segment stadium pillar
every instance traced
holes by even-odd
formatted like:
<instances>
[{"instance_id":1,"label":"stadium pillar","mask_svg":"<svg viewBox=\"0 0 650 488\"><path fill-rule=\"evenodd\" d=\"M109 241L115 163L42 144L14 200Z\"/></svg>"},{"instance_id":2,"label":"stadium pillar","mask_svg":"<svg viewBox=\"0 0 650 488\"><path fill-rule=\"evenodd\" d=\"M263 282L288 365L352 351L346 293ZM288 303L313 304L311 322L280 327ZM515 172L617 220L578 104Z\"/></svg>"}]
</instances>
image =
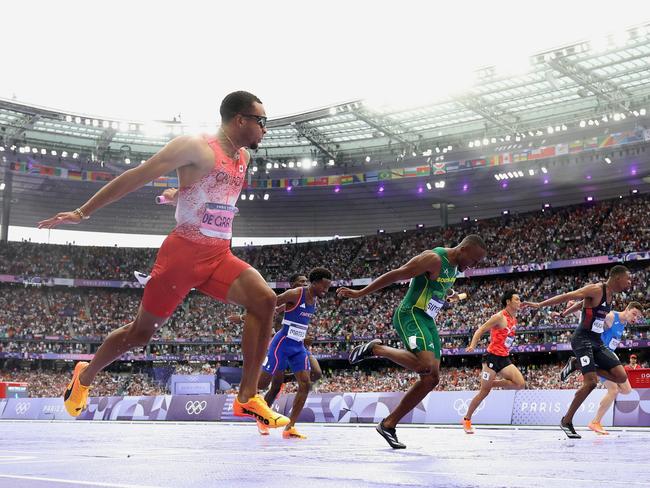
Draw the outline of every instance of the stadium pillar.
<instances>
[{"instance_id":1,"label":"stadium pillar","mask_svg":"<svg viewBox=\"0 0 650 488\"><path fill-rule=\"evenodd\" d=\"M12 190L13 174L7 164L4 169L4 175L3 180L4 186L4 190L0 191L2 198L2 213L0 227L0 242L8 242L8 231L10 215L10 209L12 194Z\"/></svg>"},{"instance_id":2,"label":"stadium pillar","mask_svg":"<svg viewBox=\"0 0 650 488\"><path fill-rule=\"evenodd\" d=\"M448 203L444 202L440 204L440 218L441 226L444 230L445 229L447 228L449 224L448 219L449 221L448 210Z\"/></svg>"}]
</instances>

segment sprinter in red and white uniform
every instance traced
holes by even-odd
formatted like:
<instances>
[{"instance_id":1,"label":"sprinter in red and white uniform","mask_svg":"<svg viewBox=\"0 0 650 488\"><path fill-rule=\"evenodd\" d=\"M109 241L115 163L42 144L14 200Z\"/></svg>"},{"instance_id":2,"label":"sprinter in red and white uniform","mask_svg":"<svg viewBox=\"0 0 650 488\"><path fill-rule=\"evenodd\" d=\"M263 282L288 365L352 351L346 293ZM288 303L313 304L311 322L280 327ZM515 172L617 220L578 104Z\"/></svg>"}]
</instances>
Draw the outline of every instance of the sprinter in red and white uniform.
<instances>
[{"instance_id":1,"label":"sprinter in red and white uniform","mask_svg":"<svg viewBox=\"0 0 650 488\"><path fill-rule=\"evenodd\" d=\"M516 317L521 304L520 298L516 291L508 290L503 294L501 302L504 309L493 316L475 332L469 345L466 349L467 353L473 351L482 336L489 331L490 335L490 342L487 349L487 353L483 355L482 361L481 386L480 390L472 400L463 419L464 431L468 434L474 433L471 421L473 413L488 395L493 387L500 387L506 389L523 389L526 384L520 370L510 361L510 350L514 343L517 323ZM496 380L497 373L502 379Z\"/></svg>"},{"instance_id":2,"label":"sprinter in red and white uniform","mask_svg":"<svg viewBox=\"0 0 650 488\"><path fill-rule=\"evenodd\" d=\"M222 124L214 136L181 136L174 139L145 163L122 174L104 186L89 200L74 211L61 213L39 223L39 228L52 228L62 224L77 224L105 206L140 188L149 182L174 170L178 173L180 189L175 196L177 226L161 246L149 280L145 286L143 299L134 321L111 332L89 363L79 361L64 396L66 410L73 416L78 416L86 406L89 388L96 374L130 349L147 345L157 328L162 326L193 287L218 300L243 306L247 311L242 339L243 371L239 392L233 407L235 415L251 417L271 427L281 427L288 423L289 419L272 411L257 393L257 383L269 341L277 296L257 271L233 255L230 249L233 220L237 212L235 205L242 189L250 156L245 148L256 149L266 132L266 115L261 101L252 93L237 91L225 97L220 108Z\"/></svg>"}]
</instances>

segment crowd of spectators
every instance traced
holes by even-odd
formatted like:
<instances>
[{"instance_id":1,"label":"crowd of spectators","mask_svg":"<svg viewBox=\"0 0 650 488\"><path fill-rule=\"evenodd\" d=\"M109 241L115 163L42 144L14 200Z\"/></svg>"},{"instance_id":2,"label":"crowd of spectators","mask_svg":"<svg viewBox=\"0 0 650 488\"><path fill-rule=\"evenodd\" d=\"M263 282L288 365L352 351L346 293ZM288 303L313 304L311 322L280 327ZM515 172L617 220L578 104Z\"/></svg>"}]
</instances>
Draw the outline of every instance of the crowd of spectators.
<instances>
[{"instance_id":1,"label":"crowd of spectators","mask_svg":"<svg viewBox=\"0 0 650 488\"><path fill-rule=\"evenodd\" d=\"M437 246L450 246L456 244L468 233L478 233L487 242L489 253L480 266L518 265L574 258L650 250L650 228L647 217L650 213L650 198L647 194L620 199L520 214L513 214L475 222L471 221L451 226L446 229L434 228L356 238L294 244L235 248L233 252L257 268L268 281L284 281L293 270L306 271L313 267L323 265L333 270L335 279L350 279L376 276L404 262L421 251ZM134 282L133 270L149 271L155 258L157 249L147 249L68 246L22 243L0 244L0 269L4 275L120 280Z\"/></svg>"},{"instance_id":2,"label":"crowd of spectators","mask_svg":"<svg viewBox=\"0 0 650 488\"><path fill-rule=\"evenodd\" d=\"M0 292L0 351L17 351L71 353L93 352L92 345L100 342L110 331L127 323L135 316L141 296L141 290L125 289L38 287L15 285L2 285ZM474 331L500 308L499 299L504 290L511 288L518 291L522 299L538 301L553 295L581 287L586 283L605 279L606 270L588 272L573 269L560 272L533 273L506 277L470 278L458 283L456 289L467 293L468 299L452 304L441 312L437 321L444 348L466 347ZM398 337L392 326L392 313L405 293L406 285L399 285L357 300L339 299L333 291L320 301L318 311L311 324L309 335L314 338L313 352L330 354L349 349L351 343L370 338L379 338L385 341L397 341ZM237 307L220 303L198 293L192 293L177 309L168 322L157 330L148 352L158 354L224 354L238 352L243 325L228 323L227 316L241 312ZM561 318L552 315L552 309L537 310L523 309L518 316L518 344L556 343L567 342L577 319L572 316ZM635 269L632 290L616 299L614 309L623 309L629 300L634 299L647 304L650 300L650 267ZM628 328L626 338L648 339L649 328L642 323Z\"/></svg>"}]
</instances>

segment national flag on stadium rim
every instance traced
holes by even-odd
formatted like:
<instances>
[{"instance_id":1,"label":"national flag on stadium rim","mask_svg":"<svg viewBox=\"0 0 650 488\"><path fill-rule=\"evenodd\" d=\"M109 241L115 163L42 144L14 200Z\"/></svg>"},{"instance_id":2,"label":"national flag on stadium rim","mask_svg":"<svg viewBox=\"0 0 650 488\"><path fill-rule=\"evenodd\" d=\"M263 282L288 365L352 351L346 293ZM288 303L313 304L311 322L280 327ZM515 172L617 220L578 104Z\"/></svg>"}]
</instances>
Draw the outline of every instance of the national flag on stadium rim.
<instances>
[{"instance_id":1,"label":"national flag on stadium rim","mask_svg":"<svg viewBox=\"0 0 650 488\"><path fill-rule=\"evenodd\" d=\"M340 177L340 184L344 184L343 185L354 183L354 180L353 175L344 175Z\"/></svg>"},{"instance_id":2,"label":"national flag on stadium rim","mask_svg":"<svg viewBox=\"0 0 650 488\"><path fill-rule=\"evenodd\" d=\"M486 160L482 158L481 159L477 159L471 160L471 166L474 167L486 166Z\"/></svg>"},{"instance_id":3,"label":"national flag on stadium rim","mask_svg":"<svg viewBox=\"0 0 650 488\"><path fill-rule=\"evenodd\" d=\"M555 147L555 151L556 155L565 155L569 153L569 145L566 143L560 143L562 144L557 144Z\"/></svg>"},{"instance_id":4,"label":"national flag on stadium rim","mask_svg":"<svg viewBox=\"0 0 650 488\"><path fill-rule=\"evenodd\" d=\"M22 162L15 162L10 164L12 165L10 166L11 170L21 172L26 172L26 167L27 169L26 163Z\"/></svg>"},{"instance_id":5,"label":"national flag on stadium rim","mask_svg":"<svg viewBox=\"0 0 650 488\"><path fill-rule=\"evenodd\" d=\"M504 153L500 156L502 156L502 164L510 164L512 161L512 157L511 153Z\"/></svg>"},{"instance_id":6,"label":"national flag on stadium rim","mask_svg":"<svg viewBox=\"0 0 650 488\"><path fill-rule=\"evenodd\" d=\"M392 172L390 171L380 171L378 175L379 180L389 180L393 178Z\"/></svg>"},{"instance_id":7,"label":"national flag on stadium rim","mask_svg":"<svg viewBox=\"0 0 650 488\"><path fill-rule=\"evenodd\" d=\"M421 166L417 167L417 172L418 176L426 176L430 175L431 169L429 166ZM443 163L442 163L443 165L445 164Z\"/></svg>"},{"instance_id":8,"label":"national flag on stadium rim","mask_svg":"<svg viewBox=\"0 0 650 488\"><path fill-rule=\"evenodd\" d=\"M574 153L581 152L583 149L584 145L582 140L577 140L570 143L569 144L569 151L570 153Z\"/></svg>"},{"instance_id":9,"label":"national flag on stadium rim","mask_svg":"<svg viewBox=\"0 0 650 488\"><path fill-rule=\"evenodd\" d=\"M103 172L97 172L93 171L93 181L110 181L113 179L113 175L111 173ZM165 176L164 182L165 180L166 186L170 186L170 178L166 177Z\"/></svg>"},{"instance_id":10,"label":"national flag on stadium rim","mask_svg":"<svg viewBox=\"0 0 650 488\"><path fill-rule=\"evenodd\" d=\"M492 155L487 158L488 164L488 166L496 166L500 165L500 156L498 155Z\"/></svg>"},{"instance_id":11,"label":"national flag on stadium rim","mask_svg":"<svg viewBox=\"0 0 650 488\"><path fill-rule=\"evenodd\" d=\"M328 179L328 185L330 186L334 186L340 184L340 181L341 177L337 175L333 176L329 176Z\"/></svg>"},{"instance_id":12,"label":"national flag on stadium rim","mask_svg":"<svg viewBox=\"0 0 650 488\"><path fill-rule=\"evenodd\" d=\"M81 181L83 179L82 172L78 171L70 170L68 170L68 177L69 179Z\"/></svg>"},{"instance_id":13,"label":"national flag on stadium rim","mask_svg":"<svg viewBox=\"0 0 650 488\"><path fill-rule=\"evenodd\" d=\"M307 184L310 186L327 186L328 184L328 179L327 175L322 177L317 177L311 178L312 181Z\"/></svg>"},{"instance_id":14,"label":"national flag on stadium rim","mask_svg":"<svg viewBox=\"0 0 650 488\"><path fill-rule=\"evenodd\" d=\"M39 174L41 175L54 176L55 172L55 168L53 167L48 166L44 165L40 165L39 170Z\"/></svg>"},{"instance_id":15,"label":"national flag on stadium rim","mask_svg":"<svg viewBox=\"0 0 650 488\"><path fill-rule=\"evenodd\" d=\"M523 152L514 154L513 159L514 162L518 162L527 161L528 159L528 152L526 151Z\"/></svg>"},{"instance_id":16,"label":"national flag on stadium rim","mask_svg":"<svg viewBox=\"0 0 650 488\"><path fill-rule=\"evenodd\" d=\"M598 139L596 136L588 138L584 141L584 148L587 149L594 149L598 147Z\"/></svg>"},{"instance_id":17,"label":"national flag on stadium rim","mask_svg":"<svg viewBox=\"0 0 650 488\"><path fill-rule=\"evenodd\" d=\"M445 164L445 168L447 172L459 171L460 167L460 162L458 161L450 161Z\"/></svg>"},{"instance_id":18,"label":"national flag on stadium rim","mask_svg":"<svg viewBox=\"0 0 650 488\"><path fill-rule=\"evenodd\" d=\"M369 171L371 172L366 172L364 176L364 181L367 182L373 182L378 181L379 177L379 172L377 171Z\"/></svg>"},{"instance_id":19,"label":"national flag on stadium rim","mask_svg":"<svg viewBox=\"0 0 650 488\"><path fill-rule=\"evenodd\" d=\"M271 180L271 187L274 188L282 188L283 186L283 180L279 179L275 179Z\"/></svg>"},{"instance_id":20,"label":"national flag on stadium rim","mask_svg":"<svg viewBox=\"0 0 650 488\"><path fill-rule=\"evenodd\" d=\"M544 147L536 148L531 150L528 159L531 160L542 159L551 157L555 155L555 146L542 146Z\"/></svg>"},{"instance_id":21,"label":"national flag on stadium rim","mask_svg":"<svg viewBox=\"0 0 650 488\"><path fill-rule=\"evenodd\" d=\"M406 177L413 177L418 176L418 174L417 167L410 167L406 168L403 168L403 176Z\"/></svg>"},{"instance_id":22,"label":"national flag on stadium rim","mask_svg":"<svg viewBox=\"0 0 650 488\"><path fill-rule=\"evenodd\" d=\"M616 139L614 135L610 134L603 139L599 145L600 149L601 148L613 146L616 144Z\"/></svg>"},{"instance_id":23,"label":"national flag on stadium rim","mask_svg":"<svg viewBox=\"0 0 650 488\"><path fill-rule=\"evenodd\" d=\"M433 163L432 168L434 176L435 175L439 175L446 174L447 170L446 167L446 163L442 162L437 162L439 163Z\"/></svg>"}]
</instances>

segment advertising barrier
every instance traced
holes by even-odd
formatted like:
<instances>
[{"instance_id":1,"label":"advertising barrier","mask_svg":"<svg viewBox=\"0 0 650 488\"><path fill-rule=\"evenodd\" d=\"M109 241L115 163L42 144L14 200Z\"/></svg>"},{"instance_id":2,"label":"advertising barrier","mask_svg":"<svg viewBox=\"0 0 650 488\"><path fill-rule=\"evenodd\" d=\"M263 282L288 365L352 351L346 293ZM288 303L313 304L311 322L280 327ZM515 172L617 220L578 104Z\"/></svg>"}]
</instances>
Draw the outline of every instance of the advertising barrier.
<instances>
[{"instance_id":1,"label":"advertising barrier","mask_svg":"<svg viewBox=\"0 0 650 488\"><path fill-rule=\"evenodd\" d=\"M221 395L174 395L131 397L91 397L88 407L76 420L174 421L206 421L251 422L250 419L234 417L232 410L235 394ZM521 425L540 425L557 426L577 390L495 390L480 404L473 417L474 424ZM299 419L300 422L345 423L378 423L403 399L404 392L365 392L361 393L326 393L309 395ZM466 412L475 391L437 391L431 393L411 412L404 417L403 422L417 424L458 424ZM15 420L73 420L66 412L61 398L18 398L0 400L0 419ZM604 426L650 426L650 389L637 389L628 395L619 395L613 408L607 412L602 422ZM591 421L605 393L605 389L598 389L589 396L574 418L575 426L585 426ZM295 394L280 395L273 406L274 410L289 415Z\"/></svg>"}]
</instances>

